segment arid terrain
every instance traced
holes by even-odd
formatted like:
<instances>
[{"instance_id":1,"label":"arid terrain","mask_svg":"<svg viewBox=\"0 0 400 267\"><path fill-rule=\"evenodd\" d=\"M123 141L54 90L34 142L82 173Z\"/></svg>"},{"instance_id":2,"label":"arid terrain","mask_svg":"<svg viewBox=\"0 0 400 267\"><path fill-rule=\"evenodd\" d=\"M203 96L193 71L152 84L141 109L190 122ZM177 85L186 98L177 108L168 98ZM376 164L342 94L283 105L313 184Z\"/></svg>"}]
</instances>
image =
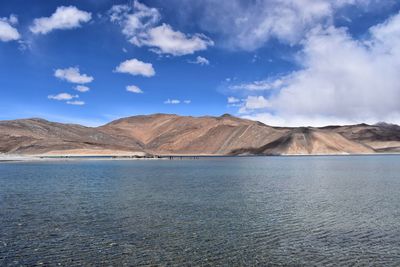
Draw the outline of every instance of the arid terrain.
<instances>
[{"instance_id":1,"label":"arid terrain","mask_svg":"<svg viewBox=\"0 0 400 267\"><path fill-rule=\"evenodd\" d=\"M218 117L205 116L201 117L182 116L167 114L135 116L119 119L99 127L87 127L79 125L58 123L36 118L5 121L0 121L0 153L18 155L134 155L138 156L153 155L299 155L322 154L361 154L384 153L400 153L400 126L382 123L375 125L328 126L319 128L309 127L290 128L274 127L258 122L234 117L228 114Z\"/></svg>"}]
</instances>

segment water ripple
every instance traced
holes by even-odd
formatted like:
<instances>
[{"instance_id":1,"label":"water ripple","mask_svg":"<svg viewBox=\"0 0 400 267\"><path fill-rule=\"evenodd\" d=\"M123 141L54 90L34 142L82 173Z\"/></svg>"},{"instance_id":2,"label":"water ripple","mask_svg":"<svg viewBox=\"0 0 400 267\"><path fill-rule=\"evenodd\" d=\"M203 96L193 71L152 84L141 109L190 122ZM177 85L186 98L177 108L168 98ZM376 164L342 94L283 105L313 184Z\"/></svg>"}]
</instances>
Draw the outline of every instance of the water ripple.
<instances>
[{"instance_id":1,"label":"water ripple","mask_svg":"<svg viewBox=\"0 0 400 267\"><path fill-rule=\"evenodd\" d=\"M112 161L0 164L0 266L58 265L63 266L147 266L152 265L237 266L278 265L301 266L400 266L400 260L400 169L400 157L388 156L368 157L337 157L239 158L187 161Z\"/></svg>"}]
</instances>

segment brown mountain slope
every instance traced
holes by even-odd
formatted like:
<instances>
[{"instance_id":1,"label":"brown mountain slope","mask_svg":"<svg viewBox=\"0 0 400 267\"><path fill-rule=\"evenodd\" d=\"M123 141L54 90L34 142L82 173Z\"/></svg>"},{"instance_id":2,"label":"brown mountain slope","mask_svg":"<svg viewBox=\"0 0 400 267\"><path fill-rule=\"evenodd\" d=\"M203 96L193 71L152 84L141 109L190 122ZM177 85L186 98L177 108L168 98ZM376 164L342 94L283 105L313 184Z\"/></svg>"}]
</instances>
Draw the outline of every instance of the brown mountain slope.
<instances>
[{"instance_id":1,"label":"brown mountain slope","mask_svg":"<svg viewBox=\"0 0 400 267\"><path fill-rule=\"evenodd\" d=\"M383 123L375 125L370 125L362 124L358 125L337 127L334 131L342 135L350 140L354 140L360 142L369 146L373 148L379 152L400 152L400 126L396 125L389 124Z\"/></svg>"},{"instance_id":2,"label":"brown mountain slope","mask_svg":"<svg viewBox=\"0 0 400 267\"><path fill-rule=\"evenodd\" d=\"M360 143L353 141L347 139L338 133L322 130L310 128L295 128L290 131L279 138L259 148L248 148L232 151L233 155L245 154L264 155L296 155L319 154L357 154L374 153L375 151L370 147Z\"/></svg>"},{"instance_id":3,"label":"brown mountain slope","mask_svg":"<svg viewBox=\"0 0 400 267\"><path fill-rule=\"evenodd\" d=\"M400 152L400 126L384 124L374 125L332 126L320 128L301 127L297 128L285 128L271 127L259 122L237 118L229 115L214 117L207 116L201 117L182 116L166 114L153 114L155 115L137 116L120 119L96 128L82 126L74 124L55 123L40 119L32 119L8 121L0 121L0 153L37 154L49 153L56 154L69 154L73 153L94 154L121 154L121 152L139 152L163 155L178 154L185 155L270 155L293 154L354 154L384 152Z\"/></svg>"},{"instance_id":4,"label":"brown mountain slope","mask_svg":"<svg viewBox=\"0 0 400 267\"><path fill-rule=\"evenodd\" d=\"M165 114L156 114L147 116L135 116L114 121L100 128L104 131L111 134L119 134L128 137L132 137L142 142L149 152L161 154L228 154L233 150L245 147L259 147L281 136L287 130L275 129L258 122L236 118L229 115L224 115L220 117L199 117L181 116Z\"/></svg>"},{"instance_id":5,"label":"brown mountain slope","mask_svg":"<svg viewBox=\"0 0 400 267\"><path fill-rule=\"evenodd\" d=\"M112 136L97 129L73 124L66 124L50 122L42 119L22 119L24 120L4 121L0 121L0 152L5 153L38 154L54 151L60 151L81 149L98 150L106 149L128 151L142 151L142 144L132 138L129 139L118 136Z\"/></svg>"}]
</instances>

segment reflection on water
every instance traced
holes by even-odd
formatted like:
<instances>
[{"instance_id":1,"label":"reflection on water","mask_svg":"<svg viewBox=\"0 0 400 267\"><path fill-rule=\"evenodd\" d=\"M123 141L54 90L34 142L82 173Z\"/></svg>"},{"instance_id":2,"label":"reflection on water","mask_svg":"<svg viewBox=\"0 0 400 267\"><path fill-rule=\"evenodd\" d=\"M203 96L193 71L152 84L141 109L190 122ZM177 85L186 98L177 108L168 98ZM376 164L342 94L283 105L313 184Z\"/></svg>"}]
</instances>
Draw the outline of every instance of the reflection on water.
<instances>
[{"instance_id":1,"label":"reflection on water","mask_svg":"<svg viewBox=\"0 0 400 267\"><path fill-rule=\"evenodd\" d=\"M225 158L173 161L88 161L40 163L0 163L0 265L36 265L140 265L152 264L169 265L254 265L261 264L308 265L369 265L400 266L400 156L353 156L349 157L283 157Z\"/></svg>"}]
</instances>

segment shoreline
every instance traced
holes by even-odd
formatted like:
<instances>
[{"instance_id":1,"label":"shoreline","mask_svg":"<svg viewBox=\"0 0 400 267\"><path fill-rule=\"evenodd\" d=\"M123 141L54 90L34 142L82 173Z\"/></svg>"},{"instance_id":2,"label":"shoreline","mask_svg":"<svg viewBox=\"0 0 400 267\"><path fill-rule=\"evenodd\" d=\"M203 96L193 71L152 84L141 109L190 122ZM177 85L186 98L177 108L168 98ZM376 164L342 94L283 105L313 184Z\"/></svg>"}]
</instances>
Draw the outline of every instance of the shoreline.
<instances>
[{"instance_id":1,"label":"shoreline","mask_svg":"<svg viewBox=\"0 0 400 267\"><path fill-rule=\"evenodd\" d=\"M106 155L102 154L96 155L72 155L68 154L64 155L29 155L7 154L0 154L0 163L23 162L49 162L72 161L94 161L96 160L115 161L154 160L193 160L209 158L238 158L273 157L330 157L353 156L400 156L400 153L376 153L354 154L337 153L339 154L292 154L270 155L198 155L182 155L178 154L168 155L143 156L133 155Z\"/></svg>"}]
</instances>

